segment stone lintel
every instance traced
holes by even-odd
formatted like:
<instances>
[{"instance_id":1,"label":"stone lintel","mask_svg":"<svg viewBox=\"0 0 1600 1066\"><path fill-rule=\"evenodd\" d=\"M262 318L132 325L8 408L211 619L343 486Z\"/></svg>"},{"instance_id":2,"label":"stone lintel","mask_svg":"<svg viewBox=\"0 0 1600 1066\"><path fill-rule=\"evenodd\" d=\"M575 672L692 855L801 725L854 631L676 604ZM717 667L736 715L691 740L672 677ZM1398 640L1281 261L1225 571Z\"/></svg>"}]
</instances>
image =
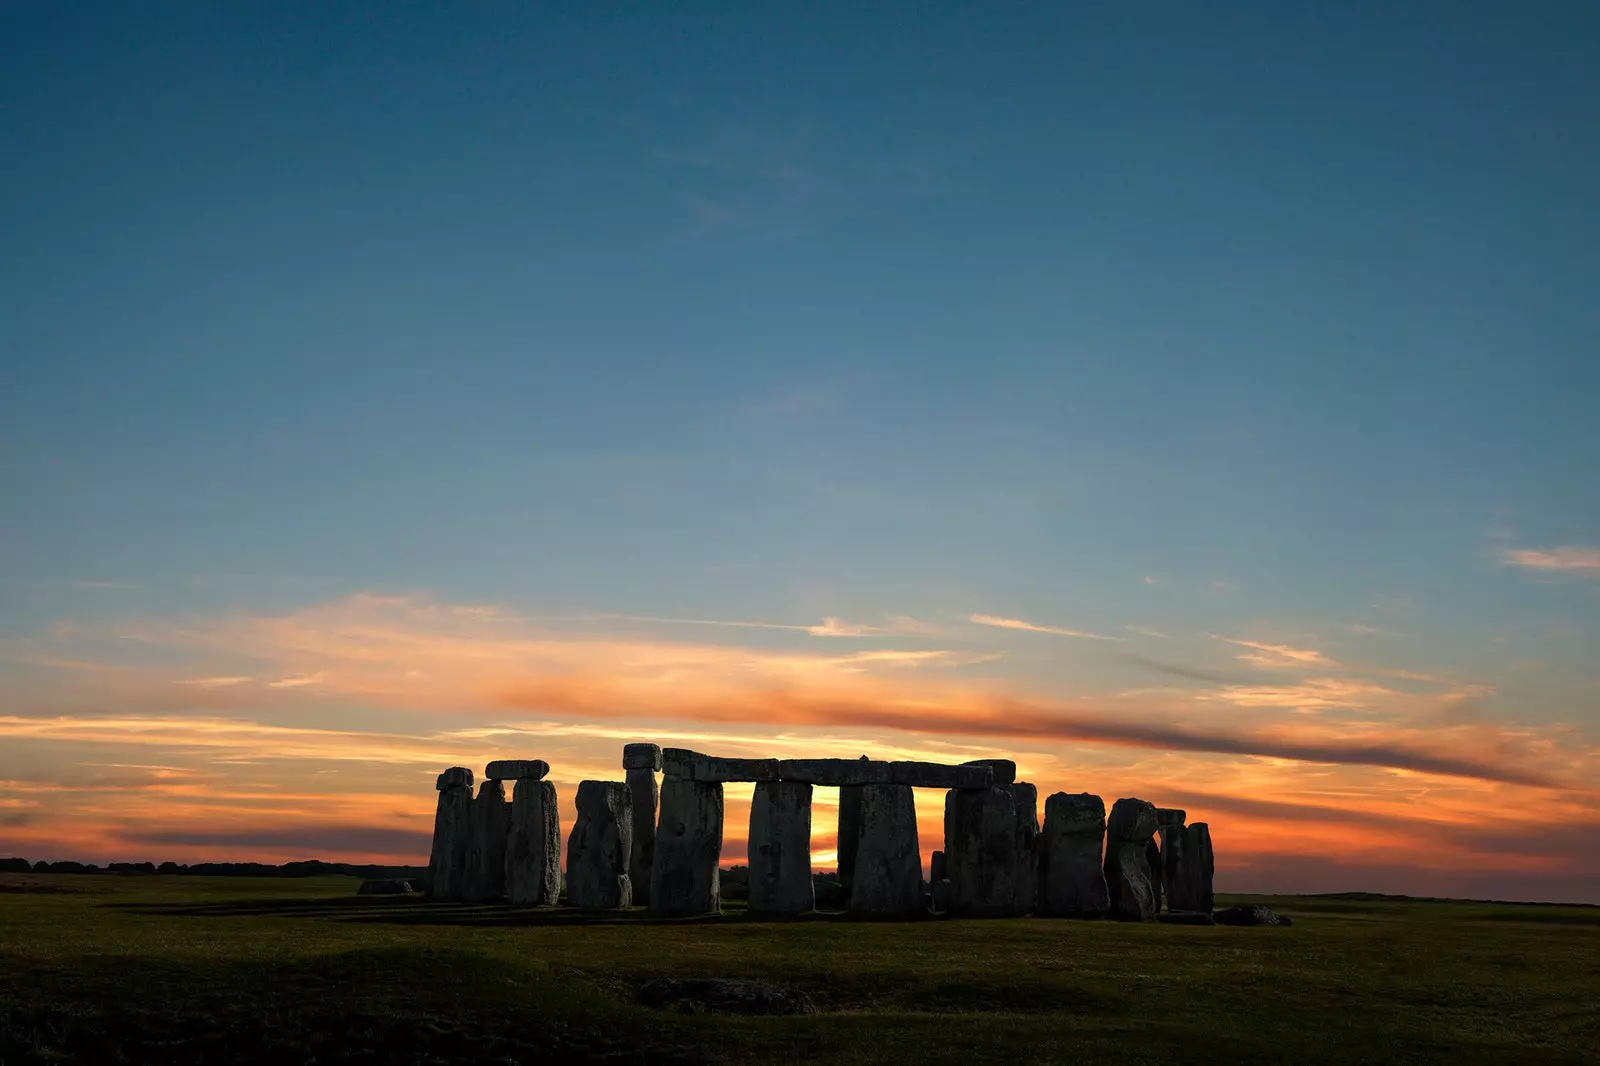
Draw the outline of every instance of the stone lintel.
<instances>
[{"instance_id":1,"label":"stone lintel","mask_svg":"<svg viewBox=\"0 0 1600 1066\"><path fill-rule=\"evenodd\" d=\"M778 760L753 758L720 758L680 748L665 748L662 753L663 771L667 776L687 780L711 783L738 781L779 781Z\"/></svg>"},{"instance_id":2,"label":"stone lintel","mask_svg":"<svg viewBox=\"0 0 1600 1066\"><path fill-rule=\"evenodd\" d=\"M993 774L992 785L1008 785L1015 782L1017 769L1014 761L1007 759L980 759L964 763L965 766L985 766L990 768Z\"/></svg>"},{"instance_id":3,"label":"stone lintel","mask_svg":"<svg viewBox=\"0 0 1600 1066\"><path fill-rule=\"evenodd\" d=\"M465 787L470 790L474 784L474 776L471 769L463 767L451 767L436 777L436 790L441 791L454 787Z\"/></svg>"},{"instance_id":4,"label":"stone lintel","mask_svg":"<svg viewBox=\"0 0 1600 1066\"><path fill-rule=\"evenodd\" d=\"M490 761L485 768L485 779L490 780L541 780L549 773L550 767L546 761L534 759L510 759Z\"/></svg>"},{"instance_id":5,"label":"stone lintel","mask_svg":"<svg viewBox=\"0 0 1600 1066\"><path fill-rule=\"evenodd\" d=\"M986 765L952 765L924 762L903 761L890 763L892 783L908 785L913 787L954 789L989 788L994 781L993 767Z\"/></svg>"},{"instance_id":6,"label":"stone lintel","mask_svg":"<svg viewBox=\"0 0 1600 1066\"><path fill-rule=\"evenodd\" d=\"M777 762L779 778L784 781L836 787L892 783L891 764L884 761L857 759L825 758L782 760Z\"/></svg>"}]
</instances>

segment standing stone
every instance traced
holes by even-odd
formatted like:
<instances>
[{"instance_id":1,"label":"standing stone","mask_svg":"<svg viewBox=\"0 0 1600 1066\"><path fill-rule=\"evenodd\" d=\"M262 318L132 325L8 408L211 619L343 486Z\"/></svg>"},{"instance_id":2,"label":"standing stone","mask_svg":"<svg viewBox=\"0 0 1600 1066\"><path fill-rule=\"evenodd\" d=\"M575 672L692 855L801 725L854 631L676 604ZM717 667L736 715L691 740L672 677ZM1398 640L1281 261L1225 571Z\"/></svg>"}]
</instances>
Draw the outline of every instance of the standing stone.
<instances>
[{"instance_id":1,"label":"standing stone","mask_svg":"<svg viewBox=\"0 0 1600 1066\"><path fill-rule=\"evenodd\" d=\"M1168 879L1167 868L1170 860L1175 856L1178 845L1172 838L1175 834L1181 835L1186 817L1186 810L1156 807L1156 813L1158 826L1155 839L1159 844L1159 856L1153 847L1150 851L1151 874L1153 886L1157 897L1157 909L1160 910L1162 898L1168 894L1167 883Z\"/></svg>"},{"instance_id":2,"label":"standing stone","mask_svg":"<svg viewBox=\"0 0 1600 1066\"><path fill-rule=\"evenodd\" d=\"M581 909L610 910L628 908L632 903L631 886L628 873L631 849L632 818L631 799L627 785L620 782L585 780L579 784L576 800L576 820L568 844L567 869L568 904Z\"/></svg>"},{"instance_id":3,"label":"standing stone","mask_svg":"<svg viewBox=\"0 0 1600 1066\"><path fill-rule=\"evenodd\" d=\"M837 852L837 869L840 882L847 897L852 888L860 831L861 799L861 786L840 786L839 791L839 817L836 846ZM861 755L859 761L870 761L866 755Z\"/></svg>"},{"instance_id":4,"label":"standing stone","mask_svg":"<svg viewBox=\"0 0 1600 1066\"><path fill-rule=\"evenodd\" d=\"M662 748L654 743L641 742L624 744L623 769L647 769L653 772L661 772L663 765Z\"/></svg>"},{"instance_id":5,"label":"standing stone","mask_svg":"<svg viewBox=\"0 0 1600 1066\"><path fill-rule=\"evenodd\" d=\"M556 791L553 782L529 778L517 779L514 788L505 863L506 894L511 903L521 905L553 905L557 903L561 888L560 865L561 839Z\"/></svg>"},{"instance_id":6,"label":"standing stone","mask_svg":"<svg viewBox=\"0 0 1600 1066\"><path fill-rule=\"evenodd\" d=\"M921 864L913 789L909 785L877 784L861 786L860 829L853 884L848 907L851 914L876 917L897 917L922 913Z\"/></svg>"},{"instance_id":7,"label":"standing stone","mask_svg":"<svg viewBox=\"0 0 1600 1066\"><path fill-rule=\"evenodd\" d=\"M1212 913L1213 907L1214 853L1207 823L1202 822L1169 831L1164 840L1169 912Z\"/></svg>"},{"instance_id":8,"label":"standing stone","mask_svg":"<svg viewBox=\"0 0 1600 1066\"><path fill-rule=\"evenodd\" d=\"M1157 827L1156 811L1149 802L1134 798L1123 798L1114 803L1107 825L1105 872L1111 916L1120 921L1145 921L1156 917L1156 899L1146 849Z\"/></svg>"},{"instance_id":9,"label":"standing stone","mask_svg":"<svg viewBox=\"0 0 1600 1066\"><path fill-rule=\"evenodd\" d=\"M1019 916L1031 912L1037 889L1037 791L1032 784L1020 783L977 789L950 790L946 797L945 824L945 870L952 883L951 914L973 917Z\"/></svg>"},{"instance_id":10,"label":"standing stone","mask_svg":"<svg viewBox=\"0 0 1600 1066\"><path fill-rule=\"evenodd\" d=\"M723 787L720 782L704 782L669 776L664 777L660 792L660 810L649 892L651 913L667 915L690 915L713 914L720 912L720 857L724 810Z\"/></svg>"},{"instance_id":11,"label":"standing stone","mask_svg":"<svg viewBox=\"0 0 1600 1066\"><path fill-rule=\"evenodd\" d=\"M633 890L633 904L646 906L649 901L649 886L655 844L656 818L659 794L655 771L640 766L625 769L627 787L631 796L632 840L628 872Z\"/></svg>"},{"instance_id":12,"label":"standing stone","mask_svg":"<svg viewBox=\"0 0 1600 1066\"><path fill-rule=\"evenodd\" d=\"M467 859L472 835L473 774L469 768L454 767L440 775L436 783L439 793L429 867L430 895L437 900L461 900Z\"/></svg>"},{"instance_id":13,"label":"standing stone","mask_svg":"<svg viewBox=\"0 0 1600 1066\"><path fill-rule=\"evenodd\" d=\"M1108 913L1109 903L1102 857L1102 845L1105 834L1105 807L1101 798L1087 793L1076 795L1057 793L1047 799L1044 827L1040 843L1041 857L1039 883L1038 912L1042 916L1093 918L1102 918Z\"/></svg>"},{"instance_id":14,"label":"standing stone","mask_svg":"<svg viewBox=\"0 0 1600 1066\"><path fill-rule=\"evenodd\" d=\"M477 797L472 806L472 831L463 880L462 897L466 902L479 903L496 902L506 897L505 866L511 814L503 782L499 780L487 780L481 783Z\"/></svg>"},{"instance_id":15,"label":"standing stone","mask_svg":"<svg viewBox=\"0 0 1600 1066\"><path fill-rule=\"evenodd\" d=\"M810 845L812 786L806 782L757 782L752 801L749 834L749 910L753 912L788 915L802 914L814 910L815 900L811 871Z\"/></svg>"},{"instance_id":16,"label":"standing stone","mask_svg":"<svg viewBox=\"0 0 1600 1066\"><path fill-rule=\"evenodd\" d=\"M935 882L947 879L946 870L946 859L945 852L941 850L936 850L931 853L929 880Z\"/></svg>"},{"instance_id":17,"label":"standing stone","mask_svg":"<svg viewBox=\"0 0 1600 1066\"><path fill-rule=\"evenodd\" d=\"M1163 859L1157 836L1152 836L1146 845L1146 863L1150 873L1150 882L1154 908L1157 914L1162 910L1164 875Z\"/></svg>"}]
</instances>

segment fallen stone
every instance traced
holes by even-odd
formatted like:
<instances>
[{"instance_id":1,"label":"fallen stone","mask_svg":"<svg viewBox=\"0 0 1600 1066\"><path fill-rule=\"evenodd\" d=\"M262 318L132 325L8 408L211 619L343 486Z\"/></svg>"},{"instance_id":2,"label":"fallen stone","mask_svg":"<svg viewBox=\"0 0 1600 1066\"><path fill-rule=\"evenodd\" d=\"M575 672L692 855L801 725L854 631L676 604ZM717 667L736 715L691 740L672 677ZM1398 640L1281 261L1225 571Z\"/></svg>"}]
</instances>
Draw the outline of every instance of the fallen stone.
<instances>
[{"instance_id":1,"label":"fallen stone","mask_svg":"<svg viewBox=\"0 0 1600 1066\"><path fill-rule=\"evenodd\" d=\"M625 771L632 804L632 844L629 863L629 874L634 905L648 905L650 876L654 853L659 792L654 770L647 766L636 766Z\"/></svg>"},{"instance_id":2,"label":"fallen stone","mask_svg":"<svg viewBox=\"0 0 1600 1066\"><path fill-rule=\"evenodd\" d=\"M510 806L507 801L503 782L491 779L481 783L477 797L472 804L471 841L467 856L461 896L464 901L475 903L497 902L505 897L505 858L510 826Z\"/></svg>"},{"instance_id":3,"label":"fallen stone","mask_svg":"<svg viewBox=\"0 0 1600 1066\"><path fill-rule=\"evenodd\" d=\"M839 759L801 759L797 760L779 760L777 764L778 777L785 781L835 787L891 783L890 763L884 761Z\"/></svg>"},{"instance_id":4,"label":"fallen stone","mask_svg":"<svg viewBox=\"0 0 1600 1066\"><path fill-rule=\"evenodd\" d=\"M1016 779L1016 765L1013 760L1005 759L981 759L967 762L961 765L970 766L990 767L992 774L991 785L1005 785L1014 783Z\"/></svg>"},{"instance_id":5,"label":"fallen stone","mask_svg":"<svg viewBox=\"0 0 1600 1066\"><path fill-rule=\"evenodd\" d=\"M722 784L669 776L662 781L660 793L660 813L649 887L650 912L665 915L689 915L712 914L720 912L720 877L719 868L724 809Z\"/></svg>"},{"instance_id":6,"label":"fallen stone","mask_svg":"<svg viewBox=\"0 0 1600 1066\"><path fill-rule=\"evenodd\" d=\"M722 758L705 755L687 749L665 748L662 754L663 769L666 776L687 780L711 783L743 781L779 780L778 759Z\"/></svg>"},{"instance_id":7,"label":"fallen stone","mask_svg":"<svg viewBox=\"0 0 1600 1066\"><path fill-rule=\"evenodd\" d=\"M514 759L490 761L485 768L485 778L492 780L521 780L526 779L537 780L542 779L550 772L549 764L543 760Z\"/></svg>"},{"instance_id":8,"label":"fallen stone","mask_svg":"<svg viewBox=\"0 0 1600 1066\"><path fill-rule=\"evenodd\" d=\"M987 788L994 782L994 771L991 767L978 765L951 765L925 762L900 761L889 763L892 783L927 788Z\"/></svg>"},{"instance_id":9,"label":"fallen stone","mask_svg":"<svg viewBox=\"0 0 1600 1066\"><path fill-rule=\"evenodd\" d=\"M406 879L369 879L361 882L357 890L357 895L400 895L411 894L413 890L411 884Z\"/></svg>"},{"instance_id":10,"label":"fallen stone","mask_svg":"<svg viewBox=\"0 0 1600 1066\"><path fill-rule=\"evenodd\" d=\"M936 850L931 853L930 864L930 881L946 880L946 856L943 850Z\"/></svg>"},{"instance_id":11,"label":"fallen stone","mask_svg":"<svg viewBox=\"0 0 1600 1066\"><path fill-rule=\"evenodd\" d=\"M662 767L662 748L654 743L638 742L625 744L623 751L623 766L624 770L645 769L660 773Z\"/></svg>"},{"instance_id":12,"label":"fallen stone","mask_svg":"<svg viewBox=\"0 0 1600 1066\"><path fill-rule=\"evenodd\" d=\"M913 915L922 912L921 885L921 863L913 792L910 786L889 784L861 785L860 832L849 905L850 914L871 917L895 917Z\"/></svg>"},{"instance_id":13,"label":"fallen stone","mask_svg":"<svg viewBox=\"0 0 1600 1066\"><path fill-rule=\"evenodd\" d=\"M1217 924L1210 913L1183 911L1169 911L1156 916L1158 922L1165 924L1207 926L1211 926Z\"/></svg>"},{"instance_id":14,"label":"fallen stone","mask_svg":"<svg viewBox=\"0 0 1600 1066\"><path fill-rule=\"evenodd\" d=\"M812 784L794 781L757 782L752 801L748 841L750 869L749 910L758 914L799 915L815 909L815 897L811 874L810 834L811 830Z\"/></svg>"},{"instance_id":15,"label":"fallen stone","mask_svg":"<svg viewBox=\"0 0 1600 1066\"><path fill-rule=\"evenodd\" d=\"M436 899L458 901L462 898L467 858L471 846L473 793L470 784L458 784L439 790L429 867L430 896ZM471 771L463 770L465 781L471 781ZM453 780L464 780L458 775Z\"/></svg>"},{"instance_id":16,"label":"fallen stone","mask_svg":"<svg viewBox=\"0 0 1600 1066\"><path fill-rule=\"evenodd\" d=\"M1104 865L1111 916L1120 921L1146 921L1155 917L1157 900L1149 866L1147 846L1157 827L1155 809L1148 801L1125 797L1114 804L1107 823L1105 861Z\"/></svg>"},{"instance_id":17,"label":"fallen stone","mask_svg":"<svg viewBox=\"0 0 1600 1066\"><path fill-rule=\"evenodd\" d=\"M452 767L437 776L436 783L436 790L442 791L448 788L457 787L464 787L471 789L474 784L473 772L469 768L461 767Z\"/></svg>"},{"instance_id":18,"label":"fallen stone","mask_svg":"<svg viewBox=\"0 0 1600 1066\"><path fill-rule=\"evenodd\" d=\"M1047 799L1040 843L1041 858L1039 884L1038 913L1044 916L1078 918L1103 918L1110 911L1102 854L1105 831L1105 808L1101 797L1085 793L1074 795L1058 792Z\"/></svg>"},{"instance_id":19,"label":"fallen stone","mask_svg":"<svg viewBox=\"0 0 1600 1066\"><path fill-rule=\"evenodd\" d=\"M1214 853L1207 823L1198 822L1188 826L1170 828L1164 839L1164 875L1166 883L1168 909L1209 913L1213 908Z\"/></svg>"},{"instance_id":20,"label":"fallen stone","mask_svg":"<svg viewBox=\"0 0 1600 1066\"><path fill-rule=\"evenodd\" d=\"M1269 908L1261 905L1236 905L1216 912L1212 916L1215 924L1230 926L1285 926L1292 925L1292 920L1286 916L1280 915Z\"/></svg>"},{"instance_id":21,"label":"fallen stone","mask_svg":"<svg viewBox=\"0 0 1600 1066\"><path fill-rule=\"evenodd\" d=\"M945 819L945 870L952 885L951 913L962 917L999 917L1024 915L1032 909L1037 891L1037 848L1036 789L1030 784L996 785L986 789L952 790L946 794Z\"/></svg>"},{"instance_id":22,"label":"fallen stone","mask_svg":"<svg viewBox=\"0 0 1600 1066\"><path fill-rule=\"evenodd\" d=\"M561 839L556 791L553 782L530 779L518 779L514 787L506 855L506 895L512 904L527 906L556 905L561 889L560 863Z\"/></svg>"},{"instance_id":23,"label":"fallen stone","mask_svg":"<svg viewBox=\"0 0 1600 1066\"><path fill-rule=\"evenodd\" d=\"M702 978L696 979L662 978L651 981L640 989L638 998L643 1005L659 1009L672 1008L687 1013L754 1015L806 1015L818 1013L816 1008L804 991L737 979Z\"/></svg>"},{"instance_id":24,"label":"fallen stone","mask_svg":"<svg viewBox=\"0 0 1600 1066\"><path fill-rule=\"evenodd\" d=\"M567 891L569 905L580 909L595 910L625 909L631 905L632 897L628 872L631 849L632 818L631 797L625 782L585 780L579 783L575 804L576 820L568 842L567 865Z\"/></svg>"}]
</instances>

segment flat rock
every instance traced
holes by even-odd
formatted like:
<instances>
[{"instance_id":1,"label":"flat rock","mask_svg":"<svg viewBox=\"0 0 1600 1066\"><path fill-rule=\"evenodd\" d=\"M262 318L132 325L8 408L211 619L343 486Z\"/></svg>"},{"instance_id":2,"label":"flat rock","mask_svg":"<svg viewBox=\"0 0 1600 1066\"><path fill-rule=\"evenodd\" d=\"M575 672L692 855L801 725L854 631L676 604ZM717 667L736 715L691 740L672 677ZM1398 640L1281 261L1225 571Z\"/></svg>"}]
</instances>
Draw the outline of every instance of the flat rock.
<instances>
[{"instance_id":1,"label":"flat rock","mask_svg":"<svg viewBox=\"0 0 1600 1066\"><path fill-rule=\"evenodd\" d=\"M567 867L567 892L569 905L580 909L599 910L625 909L632 904L631 882L628 875L632 834L632 805L630 792L624 782L585 780L579 783L575 804L576 819L568 844Z\"/></svg>"},{"instance_id":2,"label":"flat rock","mask_svg":"<svg viewBox=\"0 0 1600 1066\"><path fill-rule=\"evenodd\" d=\"M834 759L813 759L779 760L777 764L777 775L781 780L834 787L892 783L891 764L883 761L858 759Z\"/></svg>"},{"instance_id":3,"label":"flat rock","mask_svg":"<svg viewBox=\"0 0 1600 1066\"><path fill-rule=\"evenodd\" d=\"M1096 795L1055 793L1046 800L1044 828L1040 840L1040 867L1038 913L1045 916L1080 918L1102 918L1109 912L1109 903L1102 853L1105 829L1105 810L1103 800Z\"/></svg>"},{"instance_id":4,"label":"flat rock","mask_svg":"<svg viewBox=\"0 0 1600 1066\"><path fill-rule=\"evenodd\" d=\"M928 788L985 788L994 783L994 771L992 767L975 765L955 765L910 761L897 761L889 764L892 783Z\"/></svg>"},{"instance_id":5,"label":"flat rock","mask_svg":"<svg viewBox=\"0 0 1600 1066\"><path fill-rule=\"evenodd\" d=\"M660 811L649 889L649 911L665 915L691 915L714 914L720 912L720 874L719 867L724 811L722 784L668 776L663 779L660 791Z\"/></svg>"},{"instance_id":6,"label":"flat rock","mask_svg":"<svg viewBox=\"0 0 1600 1066\"><path fill-rule=\"evenodd\" d=\"M1216 912L1213 916L1214 924L1230 926L1265 926L1292 925L1292 920L1286 916L1279 915L1268 907L1260 905L1236 905Z\"/></svg>"},{"instance_id":7,"label":"flat rock","mask_svg":"<svg viewBox=\"0 0 1600 1066\"><path fill-rule=\"evenodd\" d=\"M448 788L459 787L472 788L474 784L474 777L471 769L463 767L451 767L436 777L436 790L442 791Z\"/></svg>"},{"instance_id":8,"label":"flat rock","mask_svg":"<svg viewBox=\"0 0 1600 1066\"><path fill-rule=\"evenodd\" d=\"M707 978L661 978L649 982L640 989L638 997L641 1004L658 1009L675 1009L688 1013L755 1015L784 1015L817 1014L816 1006L803 991L739 979Z\"/></svg>"},{"instance_id":9,"label":"flat rock","mask_svg":"<svg viewBox=\"0 0 1600 1066\"><path fill-rule=\"evenodd\" d=\"M520 778L514 788L506 854L506 896L512 904L528 906L557 904L561 888L560 864L561 840L556 791L553 782Z\"/></svg>"},{"instance_id":10,"label":"flat rock","mask_svg":"<svg viewBox=\"0 0 1600 1066\"><path fill-rule=\"evenodd\" d=\"M542 780L550 771L549 764L545 760L531 759L492 760L485 768L485 777L491 780Z\"/></svg>"},{"instance_id":11,"label":"flat rock","mask_svg":"<svg viewBox=\"0 0 1600 1066\"><path fill-rule=\"evenodd\" d=\"M707 755L687 749L665 748L662 753L663 772L667 776L686 780L710 783L741 781L779 780L778 760L759 758L721 758Z\"/></svg>"},{"instance_id":12,"label":"flat rock","mask_svg":"<svg viewBox=\"0 0 1600 1066\"><path fill-rule=\"evenodd\" d=\"M996 758L974 760L961 764L967 766L975 766L990 767L992 774L991 785L1003 785L1015 783L1016 777L1016 765L1013 760Z\"/></svg>"},{"instance_id":13,"label":"flat rock","mask_svg":"<svg viewBox=\"0 0 1600 1066\"><path fill-rule=\"evenodd\" d=\"M751 912L781 915L799 915L814 910L815 900L812 878L810 843L813 786L803 781L757 782L753 793L748 840L749 866L749 908Z\"/></svg>"},{"instance_id":14,"label":"flat rock","mask_svg":"<svg viewBox=\"0 0 1600 1066\"><path fill-rule=\"evenodd\" d=\"M914 798L910 786L889 784L861 785L861 826L848 910L851 914L868 917L901 917L923 912L921 889L921 863Z\"/></svg>"},{"instance_id":15,"label":"flat rock","mask_svg":"<svg viewBox=\"0 0 1600 1066\"><path fill-rule=\"evenodd\" d=\"M1169 911L1157 915L1157 921L1164 924L1185 925L1211 926L1216 924L1212 914L1200 912L1180 911Z\"/></svg>"},{"instance_id":16,"label":"flat rock","mask_svg":"<svg viewBox=\"0 0 1600 1066\"><path fill-rule=\"evenodd\" d=\"M369 879L361 882L357 890L357 895L400 895L411 894L413 890L410 882L404 879Z\"/></svg>"},{"instance_id":17,"label":"flat rock","mask_svg":"<svg viewBox=\"0 0 1600 1066\"><path fill-rule=\"evenodd\" d=\"M657 744L645 742L636 742L623 745L623 766L625 770L644 769L659 773L662 768L662 748Z\"/></svg>"}]
</instances>

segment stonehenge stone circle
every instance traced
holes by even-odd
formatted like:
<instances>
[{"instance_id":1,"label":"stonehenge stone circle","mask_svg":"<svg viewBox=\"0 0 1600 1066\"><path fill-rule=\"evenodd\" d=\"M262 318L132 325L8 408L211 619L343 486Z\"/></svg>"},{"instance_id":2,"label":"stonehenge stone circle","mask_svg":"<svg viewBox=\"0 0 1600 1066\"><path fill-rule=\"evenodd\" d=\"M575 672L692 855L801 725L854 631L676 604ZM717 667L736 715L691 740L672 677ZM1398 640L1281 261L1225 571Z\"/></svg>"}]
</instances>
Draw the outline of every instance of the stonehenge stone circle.
<instances>
[{"instance_id":1,"label":"stonehenge stone circle","mask_svg":"<svg viewBox=\"0 0 1600 1066\"><path fill-rule=\"evenodd\" d=\"M568 844L567 867L567 894L569 904L580 909L605 910L628 908L633 901L628 873L631 849L632 817L631 797L625 782L585 780L579 783L576 799L576 819Z\"/></svg>"},{"instance_id":2,"label":"stonehenge stone circle","mask_svg":"<svg viewBox=\"0 0 1600 1066\"><path fill-rule=\"evenodd\" d=\"M472 834L473 775L471 770L455 766L439 775L436 785L439 792L429 866L430 895L437 899L461 900L466 861Z\"/></svg>"},{"instance_id":3,"label":"stonehenge stone circle","mask_svg":"<svg viewBox=\"0 0 1600 1066\"><path fill-rule=\"evenodd\" d=\"M892 783L925 788L985 788L994 782L994 769L986 765L967 765L955 766L923 762L906 761L889 763Z\"/></svg>"},{"instance_id":4,"label":"stonehenge stone circle","mask_svg":"<svg viewBox=\"0 0 1600 1066\"><path fill-rule=\"evenodd\" d=\"M922 912L921 863L913 792L910 786L891 784L861 785L860 829L853 882L848 905L849 912L859 916L894 917L914 915Z\"/></svg>"},{"instance_id":5,"label":"stonehenge stone circle","mask_svg":"<svg viewBox=\"0 0 1600 1066\"><path fill-rule=\"evenodd\" d=\"M992 772L991 785L1006 785L1014 783L1016 779L1016 765L1013 760L1005 759L982 759L966 762L964 766L972 766L989 767Z\"/></svg>"},{"instance_id":6,"label":"stonehenge stone circle","mask_svg":"<svg viewBox=\"0 0 1600 1066\"><path fill-rule=\"evenodd\" d=\"M503 781L486 780L480 784L478 794L472 805L471 838L466 860L461 897L464 901L474 903L497 902L505 897L505 859L510 823L510 806L507 801Z\"/></svg>"},{"instance_id":7,"label":"stonehenge stone circle","mask_svg":"<svg viewBox=\"0 0 1600 1066\"><path fill-rule=\"evenodd\" d=\"M1146 921L1155 917L1156 899L1148 863L1147 847L1157 827L1155 809L1147 800L1124 798L1116 801L1108 818L1104 865L1111 916L1120 921Z\"/></svg>"},{"instance_id":8,"label":"stonehenge stone circle","mask_svg":"<svg viewBox=\"0 0 1600 1066\"><path fill-rule=\"evenodd\" d=\"M514 787L505 861L506 894L512 905L554 905L558 901L561 885L561 839L556 791L552 782L530 778L517 779Z\"/></svg>"},{"instance_id":9,"label":"stonehenge stone circle","mask_svg":"<svg viewBox=\"0 0 1600 1066\"><path fill-rule=\"evenodd\" d=\"M650 912L665 915L691 915L714 914L720 911L720 861L724 808L722 783L694 780L669 774L663 779L660 795L660 812L649 888Z\"/></svg>"},{"instance_id":10,"label":"stonehenge stone circle","mask_svg":"<svg viewBox=\"0 0 1600 1066\"><path fill-rule=\"evenodd\" d=\"M1212 884L1214 875L1214 856L1207 822L1199 822L1183 827L1172 827L1164 839L1165 871L1168 909L1172 912L1212 913L1214 905Z\"/></svg>"},{"instance_id":11,"label":"stonehenge stone circle","mask_svg":"<svg viewBox=\"0 0 1600 1066\"><path fill-rule=\"evenodd\" d=\"M484 778L491 780L522 780L526 779L537 780L544 778L550 771L548 763L542 760L529 760L518 759L490 761L485 768Z\"/></svg>"},{"instance_id":12,"label":"stonehenge stone circle","mask_svg":"<svg viewBox=\"0 0 1600 1066\"><path fill-rule=\"evenodd\" d=\"M951 790L946 797L945 820L945 870L952 885L951 913L959 916L998 917L1026 914L1032 910L1037 890L1037 792L1030 783L995 785L988 788Z\"/></svg>"},{"instance_id":13,"label":"stonehenge stone circle","mask_svg":"<svg viewBox=\"0 0 1600 1066\"><path fill-rule=\"evenodd\" d=\"M667 748L663 750L663 771L668 776L692 781L710 782L778 780L778 759L722 758L704 755L687 749Z\"/></svg>"},{"instance_id":14,"label":"stonehenge stone circle","mask_svg":"<svg viewBox=\"0 0 1600 1066\"><path fill-rule=\"evenodd\" d=\"M1042 917L1104 918L1110 909L1102 856L1106 813L1102 798L1087 793L1072 795L1057 792L1047 799L1040 843L1041 854L1037 910Z\"/></svg>"},{"instance_id":15,"label":"stonehenge stone circle","mask_svg":"<svg viewBox=\"0 0 1600 1066\"><path fill-rule=\"evenodd\" d=\"M891 764L883 761L838 759L803 759L799 760L780 760L777 764L777 775L782 780L828 786L850 786L891 783Z\"/></svg>"},{"instance_id":16,"label":"stonehenge stone circle","mask_svg":"<svg viewBox=\"0 0 1600 1066\"><path fill-rule=\"evenodd\" d=\"M634 905L648 905L656 829L656 820L659 792L655 774L661 764L661 749L655 744L632 743L625 745L623 761L627 784L632 800L632 846L629 863L629 875Z\"/></svg>"},{"instance_id":17,"label":"stonehenge stone circle","mask_svg":"<svg viewBox=\"0 0 1600 1066\"><path fill-rule=\"evenodd\" d=\"M811 911L815 904L810 848L812 784L798 781L762 782L756 784L752 801L748 842L749 866L749 911L756 913L796 915Z\"/></svg>"}]
</instances>

